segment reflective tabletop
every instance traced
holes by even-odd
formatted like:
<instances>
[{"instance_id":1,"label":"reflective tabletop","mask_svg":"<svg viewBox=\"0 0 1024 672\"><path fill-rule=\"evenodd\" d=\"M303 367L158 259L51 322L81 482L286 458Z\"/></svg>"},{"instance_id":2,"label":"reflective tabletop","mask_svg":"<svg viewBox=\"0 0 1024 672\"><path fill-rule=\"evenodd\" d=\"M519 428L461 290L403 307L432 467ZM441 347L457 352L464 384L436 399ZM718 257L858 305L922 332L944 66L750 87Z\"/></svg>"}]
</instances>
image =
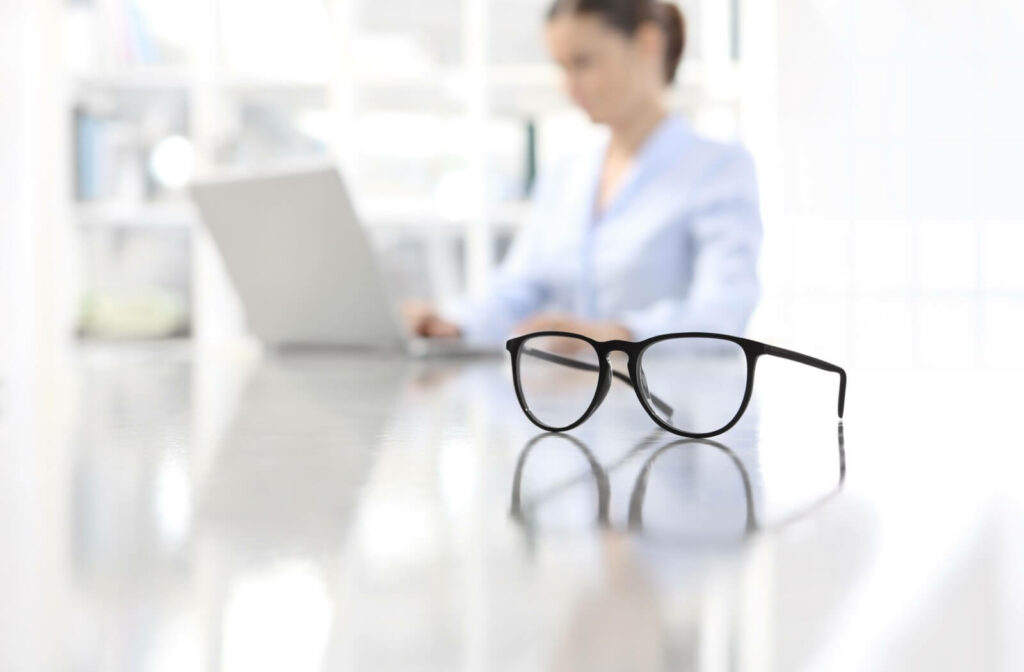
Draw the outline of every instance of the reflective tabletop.
<instances>
[{"instance_id":1,"label":"reflective tabletop","mask_svg":"<svg viewBox=\"0 0 1024 672\"><path fill-rule=\"evenodd\" d=\"M8 380L0 408L0 438L5 466L0 478L0 662L4 670L948 670L1022 670L1024 652L1015 635L1024 629L1024 499L1018 482L1024 463L1014 425L1022 399L1012 376L980 372L851 371L844 423L836 418L836 376L779 360L759 363L753 400L736 427L712 439L686 439L657 428L627 385L615 385L594 417L569 433L547 433L530 424L516 400L507 358L415 361L364 353L194 353L185 349L88 349L72 354L35 406Z\"/></svg>"}]
</instances>

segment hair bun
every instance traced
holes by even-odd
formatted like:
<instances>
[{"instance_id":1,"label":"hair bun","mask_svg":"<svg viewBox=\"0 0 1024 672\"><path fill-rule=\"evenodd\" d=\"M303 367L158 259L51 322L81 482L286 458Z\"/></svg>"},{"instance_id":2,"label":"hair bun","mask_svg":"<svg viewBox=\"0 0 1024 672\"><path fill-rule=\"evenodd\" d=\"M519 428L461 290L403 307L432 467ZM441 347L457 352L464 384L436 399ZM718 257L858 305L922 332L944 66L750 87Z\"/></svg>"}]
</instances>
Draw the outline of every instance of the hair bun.
<instances>
[{"instance_id":1,"label":"hair bun","mask_svg":"<svg viewBox=\"0 0 1024 672\"><path fill-rule=\"evenodd\" d=\"M666 37L665 62L665 78L668 85L673 83L685 49L686 41L686 25L684 17L678 6L672 2L661 1L657 3L657 13L658 21Z\"/></svg>"}]
</instances>

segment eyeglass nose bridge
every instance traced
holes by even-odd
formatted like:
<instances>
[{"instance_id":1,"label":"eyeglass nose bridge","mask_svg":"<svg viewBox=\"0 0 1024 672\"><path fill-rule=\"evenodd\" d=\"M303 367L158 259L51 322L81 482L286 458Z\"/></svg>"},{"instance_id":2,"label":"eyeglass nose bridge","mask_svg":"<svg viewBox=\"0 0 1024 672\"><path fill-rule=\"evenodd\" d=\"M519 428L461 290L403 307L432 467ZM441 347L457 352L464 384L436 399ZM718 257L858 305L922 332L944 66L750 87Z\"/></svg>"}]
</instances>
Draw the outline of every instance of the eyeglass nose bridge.
<instances>
[{"instance_id":1,"label":"eyeglass nose bridge","mask_svg":"<svg viewBox=\"0 0 1024 672\"><path fill-rule=\"evenodd\" d=\"M634 369L633 349L636 345L628 341L616 340L603 343L599 353L599 364L600 370L599 385L588 413L587 412L585 418L589 418L600 406L606 398L611 387L613 378L622 377L625 382L629 383L633 378L629 372ZM617 371L610 361L610 355L614 352L621 352L627 355L627 373ZM647 395L646 386L646 380L644 379L644 394Z\"/></svg>"},{"instance_id":2,"label":"eyeglass nose bridge","mask_svg":"<svg viewBox=\"0 0 1024 672\"><path fill-rule=\"evenodd\" d=\"M625 382L633 384L649 403L652 399L645 374L640 364L640 360L635 351L636 344L628 341L614 340L603 343L599 355L603 372L602 379L602 388L597 396L597 407L604 399L610 386L612 377L622 377ZM623 352L627 358L626 372L618 372L611 364L610 357L613 352Z\"/></svg>"},{"instance_id":3,"label":"eyeglass nose bridge","mask_svg":"<svg viewBox=\"0 0 1024 672\"><path fill-rule=\"evenodd\" d=\"M630 356L632 352L636 347L636 344L628 341L620 340L613 340L602 343L602 355L606 357L613 352L623 352Z\"/></svg>"},{"instance_id":4,"label":"eyeglass nose bridge","mask_svg":"<svg viewBox=\"0 0 1024 672\"><path fill-rule=\"evenodd\" d=\"M615 371L611 364L610 356L616 352L620 352L626 355L627 360L626 365L626 369L631 378L634 368L639 368L639 363L635 356L635 352L636 344L628 341L620 340L613 340L602 343L599 349L599 357L607 367L610 375Z\"/></svg>"}]
</instances>

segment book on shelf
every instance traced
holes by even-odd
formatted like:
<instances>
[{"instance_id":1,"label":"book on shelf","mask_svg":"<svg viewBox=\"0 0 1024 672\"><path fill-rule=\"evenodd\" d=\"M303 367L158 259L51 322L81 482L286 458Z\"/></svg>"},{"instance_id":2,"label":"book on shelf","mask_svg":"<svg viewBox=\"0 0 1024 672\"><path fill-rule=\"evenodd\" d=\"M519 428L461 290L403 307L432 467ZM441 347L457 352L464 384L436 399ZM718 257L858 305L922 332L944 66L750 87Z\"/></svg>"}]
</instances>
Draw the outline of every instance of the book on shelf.
<instances>
[{"instance_id":1,"label":"book on shelf","mask_svg":"<svg viewBox=\"0 0 1024 672\"><path fill-rule=\"evenodd\" d=\"M67 58L72 68L82 72L105 71L157 65L165 61L165 55L154 32L146 0L74 0L68 5L65 38Z\"/></svg>"},{"instance_id":2,"label":"book on shelf","mask_svg":"<svg viewBox=\"0 0 1024 672\"><path fill-rule=\"evenodd\" d=\"M131 122L113 117L97 115L82 107L77 107L74 112L75 178L75 196L78 201L93 201L104 200L137 202L145 199L147 187L143 152L137 130Z\"/></svg>"},{"instance_id":3,"label":"book on shelf","mask_svg":"<svg viewBox=\"0 0 1024 672\"><path fill-rule=\"evenodd\" d=\"M160 54L141 8L136 0L123 0L124 24L124 38L130 62L143 65L151 65L160 61Z\"/></svg>"}]
</instances>

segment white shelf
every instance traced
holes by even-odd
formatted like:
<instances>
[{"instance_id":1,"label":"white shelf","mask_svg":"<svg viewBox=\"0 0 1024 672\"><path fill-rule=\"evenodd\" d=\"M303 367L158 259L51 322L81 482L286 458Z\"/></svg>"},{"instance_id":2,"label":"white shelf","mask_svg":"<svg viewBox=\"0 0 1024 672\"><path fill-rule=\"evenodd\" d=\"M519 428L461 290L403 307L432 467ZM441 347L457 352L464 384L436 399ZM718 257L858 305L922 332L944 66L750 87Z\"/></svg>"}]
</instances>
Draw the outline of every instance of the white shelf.
<instances>
[{"instance_id":1,"label":"white shelf","mask_svg":"<svg viewBox=\"0 0 1024 672\"><path fill-rule=\"evenodd\" d=\"M188 68L180 67L146 66L142 67L130 67L108 71L84 73L72 73L71 81L75 89L79 91L104 90L137 90L184 89L193 85L196 78L194 71Z\"/></svg>"},{"instance_id":2,"label":"white shelf","mask_svg":"<svg viewBox=\"0 0 1024 672\"><path fill-rule=\"evenodd\" d=\"M75 216L80 229L145 229L188 230L194 227L198 221L198 216L193 206L188 202L149 204L127 203L80 203L74 209Z\"/></svg>"},{"instance_id":3,"label":"white shelf","mask_svg":"<svg viewBox=\"0 0 1024 672\"><path fill-rule=\"evenodd\" d=\"M143 66L135 68L131 67L103 72L75 73L70 77L74 88L79 91L101 90L106 91L130 91L190 89L196 87L211 87L232 90L289 90L325 92L333 85L329 80L295 77L267 76L256 73L208 72L192 68L153 66Z\"/></svg>"},{"instance_id":4,"label":"white shelf","mask_svg":"<svg viewBox=\"0 0 1024 672\"><path fill-rule=\"evenodd\" d=\"M72 82L79 89L130 90L161 89L182 89L200 85L236 89L288 89L321 91L330 89L335 83L327 79L318 78L270 76L253 73L222 71L206 72L195 68L172 66L139 66L92 73L72 73ZM386 69L359 71L353 75L351 85L378 88L402 88L412 86L437 86L455 89L471 86L473 72L468 68L457 66L430 66L399 71ZM561 74L555 65L547 63L503 64L487 65L484 77L488 86L494 88L531 89L561 88ZM681 86L714 90L721 89L736 90L741 76L740 66L732 62L710 63L684 60L680 68Z\"/></svg>"},{"instance_id":5,"label":"white shelf","mask_svg":"<svg viewBox=\"0 0 1024 672\"><path fill-rule=\"evenodd\" d=\"M294 91L305 93L315 92L324 93L330 90L333 85L331 81L296 77L283 77L241 73L221 73L202 83L222 87L229 90L249 90L281 92Z\"/></svg>"}]
</instances>

